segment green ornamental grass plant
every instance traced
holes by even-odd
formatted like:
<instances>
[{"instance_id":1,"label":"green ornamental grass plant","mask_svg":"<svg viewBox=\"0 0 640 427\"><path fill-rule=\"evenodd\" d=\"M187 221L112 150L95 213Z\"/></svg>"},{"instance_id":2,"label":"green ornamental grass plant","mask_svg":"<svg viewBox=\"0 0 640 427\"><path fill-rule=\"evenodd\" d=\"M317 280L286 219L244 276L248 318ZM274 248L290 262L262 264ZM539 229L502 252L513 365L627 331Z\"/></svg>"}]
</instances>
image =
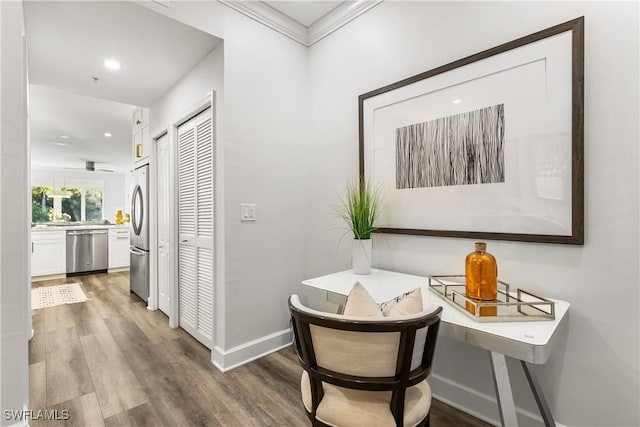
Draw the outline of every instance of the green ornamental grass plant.
<instances>
[{"instance_id":1,"label":"green ornamental grass plant","mask_svg":"<svg viewBox=\"0 0 640 427\"><path fill-rule=\"evenodd\" d=\"M353 233L355 239L362 240L370 239L371 234L376 228L376 221L379 215L382 199L380 189L376 187L367 179L361 177L347 183L344 197L341 201L341 203L335 210L345 221Z\"/></svg>"}]
</instances>

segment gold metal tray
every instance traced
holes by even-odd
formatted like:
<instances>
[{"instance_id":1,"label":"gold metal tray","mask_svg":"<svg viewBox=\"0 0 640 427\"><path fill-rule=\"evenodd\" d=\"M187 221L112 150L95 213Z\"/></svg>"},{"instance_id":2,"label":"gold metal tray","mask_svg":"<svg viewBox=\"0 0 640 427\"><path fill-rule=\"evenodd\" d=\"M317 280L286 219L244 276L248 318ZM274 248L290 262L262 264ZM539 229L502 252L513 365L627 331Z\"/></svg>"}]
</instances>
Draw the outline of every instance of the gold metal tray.
<instances>
[{"instance_id":1,"label":"gold metal tray","mask_svg":"<svg viewBox=\"0 0 640 427\"><path fill-rule=\"evenodd\" d=\"M509 284L498 280L498 290L497 299L493 301L483 301L470 298L465 296L465 275L435 275L429 277L429 289L473 320L479 322L498 322L531 321L551 320L555 319L555 302L548 299L543 298L521 289L516 289L516 292L511 292Z\"/></svg>"}]
</instances>

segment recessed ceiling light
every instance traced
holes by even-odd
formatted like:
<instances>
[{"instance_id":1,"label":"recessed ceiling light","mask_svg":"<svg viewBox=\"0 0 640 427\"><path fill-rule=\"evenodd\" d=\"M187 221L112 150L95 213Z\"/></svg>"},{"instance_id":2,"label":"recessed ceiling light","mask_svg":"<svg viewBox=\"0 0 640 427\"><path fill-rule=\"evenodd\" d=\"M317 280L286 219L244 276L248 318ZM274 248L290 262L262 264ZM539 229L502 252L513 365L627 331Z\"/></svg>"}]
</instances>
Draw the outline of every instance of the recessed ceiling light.
<instances>
[{"instance_id":1,"label":"recessed ceiling light","mask_svg":"<svg viewBox=\"0 0 640 427\"><path fill-rule=\"evenodd\" d=\"M67 139L70 138L66 135L61 135L60 138L63 139Z\"/></svg>"},{"instance_id":2,"label":"recessed ceiling light","mask_svg":"<svg viewBox=\"0 0 640 427\"><path fill-rule=\"evenodd\" d=\"M107 132L105 132L104 135L106 137L111 137L112 135L111 133Z\"/></svg>"},{"instance_id":3,"label":"recessed ceiling light","mask_svg":"<svg viewBox=\"0 0 640 427\"><path fill-rule=\"evenodd\" d=\"M59 142L57 143L56 144L56 145L61 146L65 146L68 144L60 142Z\"/></svg>"},{"instance_id":4,"label":"recessed ceiling light","mask_svg":"<svg viewBox=\"0 0 640 427\"><path fill-rule=\"evenodd\" d=\"M453 101L454 104L458 104L462 102L460 99L457 99Z\"/></svg>"},{"instance_id":5,"label":"recessed ceiling light","mask_svg":"<svg viewBox=\"0 0 640 427\"><path fill-rule=\"evenodd\" d=\"M120 69L120 63L117 61L113 59L108 59L104 61L104 65L108 68L112 70L116 70Z\"/></svg>"}]
</instances>

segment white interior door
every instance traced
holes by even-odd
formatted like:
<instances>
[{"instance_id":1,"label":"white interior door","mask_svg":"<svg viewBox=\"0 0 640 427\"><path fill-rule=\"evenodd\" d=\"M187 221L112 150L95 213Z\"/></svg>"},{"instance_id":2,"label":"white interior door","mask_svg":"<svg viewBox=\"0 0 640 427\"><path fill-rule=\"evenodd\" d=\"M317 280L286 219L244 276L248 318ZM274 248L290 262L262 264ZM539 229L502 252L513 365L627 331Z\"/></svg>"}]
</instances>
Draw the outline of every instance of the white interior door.
<instances>
[{"instance_id":1,"label":"white interior door","mask_svg":"<svg viewBox=\"0 0 640 427\"><path fill-rule=\"evenodd\" d=\"M214 255L213 251L214 231L214 181L214 149L212 108L208 108L189 121L178 127L178 218L179 240L178 256L179 278L178 288L179 304L179 322L180 326L209 348L213 346Z\"/></svg>"},{"instance_id":2,"label":"white interior door","mask_svg":"<svg viewBox=\"0 0 640 427\"><path fill-rule=\"evenodd\" d=\"M170 315L170 290L171 268L172 261L171 254L171 237L172 233L171 220L171 198L170 173L171 163L168 137L166 134L156 141L157 151L157 204L158 208L157 223L158 260L157 264L158 302L159 309L168 316Z\"/></svg>"}]
</instances>

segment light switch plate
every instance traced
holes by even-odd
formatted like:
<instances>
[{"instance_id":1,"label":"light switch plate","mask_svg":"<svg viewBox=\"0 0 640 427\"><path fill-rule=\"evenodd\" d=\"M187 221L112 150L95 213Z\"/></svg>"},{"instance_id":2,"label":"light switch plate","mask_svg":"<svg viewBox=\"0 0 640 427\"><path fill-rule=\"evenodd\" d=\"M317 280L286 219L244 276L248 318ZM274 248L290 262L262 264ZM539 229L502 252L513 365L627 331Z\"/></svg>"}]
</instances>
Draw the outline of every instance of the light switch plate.
<instances>
[{"instance_id":1,"label":"light switch plate","mask_svg":"<svg viewBox=\"0 0 640 427\"><path fill-rule=\"evenodd\" d=\"M256 221L256 204L241 204L241 221Z\"/></svg>"}]
</instances>

